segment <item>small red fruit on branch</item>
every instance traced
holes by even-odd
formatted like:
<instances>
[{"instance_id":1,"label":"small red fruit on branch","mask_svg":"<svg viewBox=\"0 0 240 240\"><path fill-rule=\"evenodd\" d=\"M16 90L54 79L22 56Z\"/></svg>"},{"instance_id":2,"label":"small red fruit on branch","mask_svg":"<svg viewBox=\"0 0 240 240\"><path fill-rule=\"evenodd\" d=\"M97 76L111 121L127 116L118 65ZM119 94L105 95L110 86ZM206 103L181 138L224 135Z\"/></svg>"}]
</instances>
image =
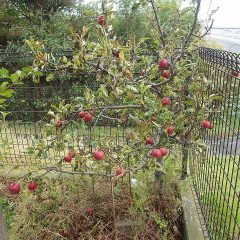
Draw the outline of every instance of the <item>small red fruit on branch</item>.
<instances>
[{"instance_id":1,"label":"small red fruit on branch","mask_svg":"<svg viewBox=\"0 0 240 240\"><path fill-rule=\"evenodd\" d=\"M235 71L232 71L232 76L237 77L238 77L240 73Z\"/></svg>"},{"instance_id":2,"label":"small red fruit on branch","mask_svg":"<svg viewBox=\"0 0 240 240\"><path fill-rule=\"evenodd\" d=\"M162 77L167 78L169 78L170 75L168 71L163 71L162 76Z\"/></svg>"},{"instance_id":3,"label":"small red fruit on branch","mask_svg":"<svg viewBox=\"0 0 240 240\"><path fill-rule=\"evenodd\" d=\"M86 113L84 111L80 111L79 114L79 116L81 119L84 118L84 117Z\"/></svg>"},{"instance_id":4,"label":"small red fruit on branch","mask_svg":"<svg viewBox=\"0 0 240 240\"><path fill-rule=\"evenodd\" d=\"M154 141L153 137L147 137L146 142L146 144L148 144L152 145L154 142Z\"/></svg>"},{"instance_id":5,"label":"small red fruit on branch","mask_svg":"<svg viewBox=\"0 0 240 240\"><path fill-rule=\"evenodd\" d=\"M94 209L90 207L86 209L86 212L88 215L92 215L94 210Z\"/></svg>"},{"instance_id":6,"label":"small red fruit on branch","mask_svg":"<svg viewBox=\"0 0 240 240\"><path fill-rule=\"evenodd\" d=\"M207 120L203 120L202 124L203 128L207 129L211 129L213 126L213 124L211 122Z\"/></svg>"},{"instance_id":7,"label":"small red fruit on branch","mask_svg":"<svg viewBox=\"0 0 240 240\"><path fill-rule=\"evenodd\" d=\"M64 159L65 162L71 162L72 160L72 156L69 154L65 156Z\"/></svg>"},{"instance_id":8,"label":"small red fruit on branch","mask_svg":"<svg viewBox=\"0 0 240 240\"><path fill-rule=\"evenodd\" d=\"M33 182L28 183L28 188L30 191L34 191L37 187L37 183L35 181L31 181Z\"/></svg>"},{"instance_id":9,"label":"small red fruit on branch","mask_svg":"<svg viewBox=\"0 0 240 240\"><path fill-rule=\"evenodd\" d=\"M10 183L8 186L8 191L12 194L19 194L21 189L21 188L20 184L16 183Z\"/></svg>"},{"instance_id":10,"label":"small red fruit on branch","mask_svg":"<svg viewBox=\"0 0 240 240\"><path fill-rule=\"evenodd\" d=\"M123 172L122 168L121 167L117 167L119 168L116 168L115 172L116 176L118 176L122 174Z\"/></svg>"},{"instance_id":11,"label":"small red fruit on branch","mask_svg":"<svg viewBox=\"0 0 240 240\"><path fill-rule=\"evenodd\" d=\"M96 160L103 160L105 156L105 153L101 150L97 150L93 152L93 158Z\"/></svg>"},{"instance_id":12,"label":"small red fruit on branch","mask_svg":"<svg viewBox=\"0 0 240 240\"><path fill-rule=\"evenodd\" d=\"M84 116L84 120L87 122L91 122L93 117L92 116L90 113L88 113Z\"/></svg>"},{"instance_id":13,"label":"small red fruit on branch","mask_svg":"<svg viewBox=\"0 0 240 240\"><path fill-rule=\"evenodd\" d=\"M63 121L59 120L58 119L55 123L55 127L57 128L61 128L63 124Z\"/></svg>"},{"instance_id":14,"label":"small red fruit on branch","mask_svg":"<svg viewBox=\"0 0 240 240\"><path fill-rule=\"evenodd\" d=\"M166 148L162 147L161 149L160 147L161 155L162 156L166 156L168 154L168 150Z\"/></svg>"},{"instance_id":15,"label":"small red fruit on branch","mask_svg":"<svg viewBox=\"0 0 240 240\"><path fill-rule=\"evenodd\" d=\"M152 156L156 158L160 158L161 156L161 150L159 149L153 149L152 154Z\"/></svg>"},{"instance_id":16,"label":"small red fruit on branch","mask_svg":"<svg viewBox=\"0 0 240 240\"><path fill-rule=\"evenodd\" d=\"M159 61L159 68L162 69L166 69L168 66L168 61L165 59L163 59Z\"/></svg>"},{"instance_id":17,"label":"small red fruit on branch","mask_svg":"<svg viewBox=\"0 0 240 240\"><path fill-rule=\"evenodd\" d=\"M121 51L117 50L114 52L114 56L119 59L120 57L120 52Z\"/></svg>"},{"instance_id":18,"label":"small red fruit on branch","mask_svg":"<svg viewBox=\"0 0 240 240\"><path fill-rule=\"evenodd\" d=\"M169 126L167 129L167 133L168 135L172 135L173 131L174 131L174 127L173 126Z\"/></svg>"},{"instance_id":19,"label":"small red fruit on branch","mask_svg":"<svg viewBox=\"0 0 240 240\"><path fill-rule=\"evenodd\" d=\"M156 122L157 120L158 119L154 116L151 117L153 118L151 118L153 122Z\"/></svg>"},{"instance_id":20,"label":"small red fruit on branch","mask_svg":"<svg viewBox=\"0 0 240 240\"><path fill-rule=\"evenodd\" d=\"M106 20L104 15L100 15L102 16L99 16L97 20L98 24L102 26L106 25Z\"/></svg>"},{"instance_id":21,"label":"small red fruit on branch","mask_svg":"<svg viewBox=\"0 0 240 240\"><path fill-rule=\"evenodd\" d=\"M166 97L165 96L162 100L162 106L164 106L164 107L169 105L170 103L170 99Z\"/></svg>"}]
</instances>

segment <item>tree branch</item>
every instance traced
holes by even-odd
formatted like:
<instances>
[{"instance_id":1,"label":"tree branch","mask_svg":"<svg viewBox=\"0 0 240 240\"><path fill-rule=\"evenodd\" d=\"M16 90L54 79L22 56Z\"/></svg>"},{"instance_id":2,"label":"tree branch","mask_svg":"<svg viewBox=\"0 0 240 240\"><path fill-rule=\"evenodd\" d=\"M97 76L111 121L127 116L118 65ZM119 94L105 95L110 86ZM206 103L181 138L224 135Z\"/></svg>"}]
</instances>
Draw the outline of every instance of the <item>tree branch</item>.
<instances>
[{"instance_id":1,"label":"tree branch","mask_svg":"<svg viewBox=\"0 0 240 240\"><path fill-rule=\"evenodd\" d=\"M154 0L150 0L150 2L152 6L154 12L155 18L155 19L157 23L158 30L160 34L160 40L161 40L164 47L166 46L166 44L165 40L161 26L160 21L158 17L158 15L155 7Z\"/></svg>"},{"instance_id":2,"label":"tree branch","mask_svg":"<svg viewBox=\"0 0 240 240\"><path fill-rule=\"evenodd\" d=\"M81 171L77 172L75 171L67 172L69 171L64 171L56 167L49 167L44 169L49 173L50 172L56 172L65 174L76 175L83 175L98 176L109 177L113 177L116 175L114 174L101 173L93 172Z\"/></svg>"},{"instance_id":3,"label":"tree branch","mask_svg":"<svg viewBox=\"0 0 240 240\"><path fill-rule=\"evenodd\" d=\"M175 59L172 65L172 67L175 66L175 65L182 57L184 53L185 49L187 46L194 31L195 30L198 18L198 16L200 9L201 4L201 0L197 0L197 5L194 17L194 20L190 29L189 30L189 31L186 36L183 40L180 52L179 54Z\"/></svg>"},{"instance_id":4,"label":"tree branch","mask_svg":"<svg viewBox=\"0 0 240 240\"><path fill-rule=\"evenodd\" d=\"M203 33L203 34L199 36L200 35L191 34L194 36L200 39L201 39L207 35L212 28L214 21L213 19L210 25L210 26L205 29L205 33Z\"/></svg>"}]
</instances>

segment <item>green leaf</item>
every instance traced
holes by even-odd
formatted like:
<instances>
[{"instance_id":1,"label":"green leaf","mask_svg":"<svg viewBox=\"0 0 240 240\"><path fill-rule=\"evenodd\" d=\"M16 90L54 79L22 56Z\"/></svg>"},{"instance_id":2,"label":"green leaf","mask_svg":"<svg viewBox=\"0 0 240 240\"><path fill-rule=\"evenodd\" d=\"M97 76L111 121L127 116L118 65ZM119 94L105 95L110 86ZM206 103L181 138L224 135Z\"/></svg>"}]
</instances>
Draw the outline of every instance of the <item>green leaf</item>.
<instances>
[{"instance_id":1,"label":"green leaf","mask_svg":"<svg viewBox=\"0 0 240 240\"><path fill-rule=\"evenodd\" d=\"M7 69L3 68L0 70L0 76L1 74L4 78L5 77L9 75L9 71Z\"/></svg>"},{"instance_id":2,"label":"green leaf","mask_svg":"<svg viewBox=\"0 0 240 240\"><path fill-rule=\"evenodd\" d=\"M139 8L140 4L141 3L134 3L132 7L132 11L135 11Z\"/></svg>"},{"instance_id":3,"label":"green leaf","mask_svg":"<svg viewBox=\"0 0 240 240\"><path fill-rule=\"evenodd\" d=\"M108 92L105 85L101 85L100 90L104 97L108 97Z\"/></svg>"},{"instance_id":4,"label":"green leaf","mask_svg":"<svg viewBox=\"0 0 240 240\"><path fill-rule=\"evenodd\" d=\"M46 81L49 82L52 80L53 80L54 76L53 74L49 74L46 78Z\"/></svg>"},{"instance_id":5,"label":"green leaf","mask_svg":"<svg viewBox=\"0 0 240 240\"><path fill-rule=\"evenodd\" d=\"M213 94L209 96L210 99L215 100L221 100L222 98L222 96L218 94Z\"/></svg>"},{"instance_id":6,"label":"green leaf","mask_svg":"<svg viewBox=\"0 0 240 240\"><path fill-rule=\"evenodd\" d=\"M13 74L10 76L10 80L11 79L13 83L19 83L19 79L20 77L18 73L17 72Z\"/></svg>"},{"instance_id":7,"label":"green leaf","mask_svg":"<svg viewBox=\"0 0 240 240\"><path fill-rule=\"evenodd\" d=\"M9 98L13 95L14 91L11 89L9 89L2 92L1 90L0 95L4 97Z\"/></svg>"},{"instance_id":8,"label":"green leaf","mask_svg":"<svg viewBox=\"0 0 240 240\"><path fill-rule=\"evenodd\" d=\"M0 112L1 115L3 120L5 120L6 116L11 113L9 112ZM1 98L0 100L0 105L1 103Z\"/></svg>"}]
</instances>

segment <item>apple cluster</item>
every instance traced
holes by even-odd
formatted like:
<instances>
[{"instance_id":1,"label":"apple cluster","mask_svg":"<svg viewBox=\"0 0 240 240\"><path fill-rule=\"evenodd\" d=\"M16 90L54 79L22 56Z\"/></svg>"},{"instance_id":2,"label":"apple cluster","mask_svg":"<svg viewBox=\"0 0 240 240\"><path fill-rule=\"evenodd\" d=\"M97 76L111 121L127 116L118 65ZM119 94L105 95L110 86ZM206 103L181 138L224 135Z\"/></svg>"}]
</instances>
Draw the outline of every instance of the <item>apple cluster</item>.
<instances>
[{"instance_id":1,"label":"apple cluster","mask_svg":"<svg viewBox=\"0 0 240 240\"><path fill-rule=\"evenodd\" d=\"M19 183L15 182L12 182L14 183L10 183L8 186L8 189L9 193L14 194L19 194L21 190L21 185ZM28 183L28 187L27 185L29 191L33 191L36 190L38 185L37 184L35 181L32 181Z\"/></svg>"}]
</instances>

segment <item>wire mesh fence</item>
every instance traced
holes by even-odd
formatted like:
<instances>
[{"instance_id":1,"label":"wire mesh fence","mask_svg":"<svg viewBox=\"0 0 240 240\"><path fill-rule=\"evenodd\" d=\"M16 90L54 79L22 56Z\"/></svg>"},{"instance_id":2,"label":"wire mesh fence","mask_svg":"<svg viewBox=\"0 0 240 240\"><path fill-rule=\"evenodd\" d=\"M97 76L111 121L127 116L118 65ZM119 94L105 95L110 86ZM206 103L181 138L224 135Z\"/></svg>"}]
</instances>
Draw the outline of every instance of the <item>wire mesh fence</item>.
<instances>
[{"instance_id":1,"label":"wire mesh fence","mask_svg":"<svg viewBox=\"0 0 240 240\"><path fill-rule=\"evenodd\" d=\"M201 71L205 74L206 78L211 81L211 86L208 92L213 92L220 96L220 100L214 101L212 105L211 119L214 124L212 131L207 131L202 134L207 147L206 151L200 155L191 155L191 171L193 175L193 183L205 222L207 226L210 238L216 240L240 240L240 146L239 142L240 134L240 91L240 79L234 71L238 72L240 67L239 62L239 55L223 51L204 48L202 48L198 51L201 59L200 64Z\"/></svg>"},{"instance_id":2,"label":"wire mesh fence","mask_svg":"<svg viewBox=\"0 0 240 240\"><path fill-rule=\"evenodd\" d=\"M115 147L124 140L126 127L120 124L116 120L106 121L103 125L100 120L98 125L94 129L92 133L93 124L84 124L84 121L79 119L77 112L71 112L71 117L75 115L74 122L68 124L63 133L72 137L67 145L66 143L65 149L58 151L51 149L40 157L37 156L31 151L35 148L39 148L43 140L47 141L43 144L51 145L56 136L53 134L47 135L48 128L54 127L54 122L51 121L51 116L48 111L53 110L53 105L57 106L64 99L64 104L68 104L78 97L82 97L85 86L94 89L98 87L97 84L90 84L94 81L89 81L89 77L79 76L78 78L63 82L58 81L53 84L42 84L38 86L34 86L31 82L25 82L24 88L21 86L14 89L15 95L9 101L8 108L2 112L5 116L5 120L1 122L0 129L1 159L1 163L5 165L8 164L19 166L48 165L52 165L60 161L67 154L70 147L77 149L78 152L92 152L93 145L88 144L90 133L92 139L95 143L104 138L112 139L112 146ZM72 169L77 167L71 164Z\"/></svg>"},{"instance_id":3,"label":"wire mesh fence","mask_svg":"<svg viewBox=\"0 0 240 240\"><path fill-rule=\"evenodd\" d=\"M204 132L202 136L207 146L206 151L198 155L190 154L190 167L193 178L193 183L197 198L206 224L210 239L219 240L240 240L240 146L239 141L240 135L239 131L240 127L240 99L239 101L240 78L236 77L236 72L240 72L239 59L239 55L217 50L206 48L199 49L200 60L200 69L211 82L211 88L208 92L214 92L222 98L213 103L210 117L214 125L213 130ZM96 84L90 85L92 81L85 81L92 76L83 75L79 75L74 80L71 76L67 81L65 77L54 82L54 86L49 83L39 83L39 85L33 85L29 82L25 82L25 85L15 89L16 93L9 101L10 106L6 111L6 121L1 123L0 128L1 159L4 159L4 164L23 166L40 164L47 165L58 162L62 157L67 148L62 152L48 152L48 158L32 156L30 147L34 147L42 138L49 142L53 136L46 137L45 132L45 123L50 121L48 113L53 104L57 104L61 99L65 99L65 103L71 102L75 98L83 95L83 87L86 83L92 89L99 87ZM77 124L69 124L65 130L69 135L73 136L71 145L79 149L91 152L93 146L84 143L92 130L90 125L86 125L84 129L79 121ZM112 139L112 144L116 147L121 141L125 141L126 130L126 126L119 126L117 122L103 126L99 125L95 130L93 135L96 141L104 136ZM73 170L77 166L71 165ZM9 62L13 64L15 60Z\"/></svg>"}]
</instances>

